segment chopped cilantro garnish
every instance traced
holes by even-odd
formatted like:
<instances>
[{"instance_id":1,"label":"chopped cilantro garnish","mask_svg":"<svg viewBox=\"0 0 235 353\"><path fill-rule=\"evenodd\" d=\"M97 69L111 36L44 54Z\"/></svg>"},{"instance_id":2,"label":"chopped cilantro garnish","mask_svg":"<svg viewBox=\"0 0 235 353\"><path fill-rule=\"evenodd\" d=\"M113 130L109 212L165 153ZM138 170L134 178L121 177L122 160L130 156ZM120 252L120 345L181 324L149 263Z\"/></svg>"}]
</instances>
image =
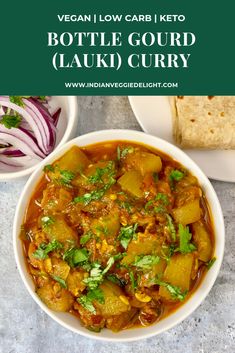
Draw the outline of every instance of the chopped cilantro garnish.
<instances>
[{"instance_id":1,"label":"chopped cilantro garnish","mask_svg":"<svg viewBox=\"0 0 235 353\"><path fill-rule=\"evenodd\" d=\"M178 227L180 242L179 248L176 249L176 251L178 250L183 254L189 253L197 249L195 245L189 242L191 241L192 235L189 230L189 227L185 227L181 224L179 224L179 229Z\"/></svg>"},{"instance_id":2,"label":"chopped cilantro garnish","mask_svg":"<svg viewBox=\"0 0 235 353\"><path fill-rule=\"evenodd\" d=\"M75 203L84 203L82 204L87 205L92 201L101 199L104 195L106 190L102 189L98 190L95 190L90 193L87 193L81 196L75 197L74 200Z\"/></svg>"},{"instance_id":3,"label":"chopped cilantro garnish","mask_svg":"<svg viewBox=\"0 0 235 353\"><path fill-rule=\"evenodd\" d=\"M105 192L117 181L113 178L109 181L110 182L103 187L103 188L96 190L92 191L81 196L75 197L74 200L75 203L82 203L86 206L87 205L92 201L99 200L105 195Z\"/></svg>"},{"instance_id":4,"label":"chopped cilantro garnish","mask_svg":"<svg viewBox=\"0 0 235 353\"><path fill-rule=\"evenodd\" d=\"M55 275L51 275L52 278L60 284L62 288L67 288L66 282L60 277Z\"/></svg>"},{"instance_id":5,"label":"chopped cilantro garnish","mask_svg":"<svg viewBox=\"0 0 235 353\"><path fill-rule=\"evenodd\" d=\"M164 206L160 205L154 207L154 212L157 213L165 213L166 212L166 208Z\"/></svg>"},{"instance_id":6,"label":"chopped cilantro garnish","mask_svg":"<svg viewBox=\"0 0 235 353\"><path fill-rule=\"evenodd\" d=\"M143 270L147 270L152 268L152 266L159 263L160 259L160 257L159 256L151 255L138 255L140 256L136 256L135 261L131 264L134 266L139 268Z\"/></svg>"},{"instance_id":7,"label":"chopped cilantro garnish","mask_svg":"<svg viewBox=\"0 0 235 353\"><path fill-rule=\"evenodd\" d=\"M135 235L137 233L135 233L138 226L137 222L136 224L129 226L125 227L121 227L118 237L118 241L119 239L121 244L126 250L127 248L129 243Z\"/></svg>"},{"instance_id":8,"label":"chopped cilantro garnish","mask_svg":"<svg viewBox=\"0 0 235 353\"><path fill-rule=\"evenodd\" d=\"M93 234L90 230L89 232L88 232L85 234L81 236L80 240L80 244L83 245L85 244L92 238Z\"/></svg>"},{"instance_id":9,"label":"chopped cilantro garnish","mask_svg":"<svg viewBox=\"0 0 235 353\"><path fill-rule=\"evenodd\" d=\"M22 107L24 107L23 98L25 98L26 99L31 97L29 96L9 96L10 102Z\"/></svg>"},{"instance_id":10,"label":"chopped cilantro garnish","mask_svg":"<svg viewBox=\"0 0 235 353\"><path fill-rule=\"evenodd\" d=\"M94 314L96 314L96 311L94 306L92 302L95 300L102 304L106 303L105 302L104 294L102 290L103 289L97 288L96 289L90 290L88 291L87 295L83 295L76 300L86 309Z\"/></svg>"},{"instance_id":11,"label":"chopped cilantro garnish","mask_svg":"<svg viewBox=\"0 0 235 353\"><path fill-rule=\"evenodd\" d=\"M207 268L208 270L212 267L216 260L216 257L214 257L206 263Z\"/></svg>"},{"instance_id":12,"label":"chopped cilantro garnish","mask_svg":"<svg viewBox=\"0 0 235 353\"><path fill-rule=\"evenodd\" d=\"M54 167L51 165L50 164L46 165L43 169L44 172L50 172L48 171L53 172L54 172Z\"/></svg>"},{"instance_id":13,"label":"chopped cilantro garnish","mask_svg":"<svg viewBox=\"0 0 235 353\"><path fill-rule=\"evenodd\" d=\"M161 252L161 256L165 261L166 259L167 263L171 260L170 259L174 253L176 248L175 249L175 244L171 244L168 246L163 246ZM165 248L166 248L166 253L162 250Z\"/></svg>"},{"instance_id":14,"label":"chopped cilantro garnish","mask_svg":"<svg viewBox=\"0 0 235 353\"><path fill-rule=\"evenodd\" d=\"M71 248L65 252L63 256L63 258L70 266L71 267L75 267L79 265L82 265L88 261L89 256L88 251L84 248L79 248L81 249L75 248Z\"/></svg>"},{"instance_id":15,"label":"chopped cilantro garnish","mask_svg":"<svg viewBox=\"0 0 235 353\"><path fill-rule=\"evenodd\" d=\"M176 241L176 232L174 224L171 216L167 214L166 215L168 223L167 226L170 233L171 237L173 241Z\"/></svg>"},{"instance_id":16,"label":"chopped cilantro garnish","mask_svg":"<svg viewBox=\"0 0 235 353\"><path fill-rule=\"evenodd\" d=\"M94 314L96 314L96 311L94 305L92 304L92 300L88 300L90 299L86 296L88 295L83 295L78 298L77 299L78 302L87 310Z\"/></svg>"},{"instance_id":17,"label":"chopped cilantro garnish","mask_svg":"<svg viewBox=\"0 0 235 353\"><path fill-rule=\"evenodd\" d=\"M137 287L137 280L135 279L134 272L131 270L129 270L129 275L131 283L132 288L134 291Z\"/></svg>"},{"instance_id":18,"label":"chopped cilantro garnish","mask_svg":"<svg viewBox=\"0 0 235 353\"><path fill-rule=\"evenodd\" d=\"M169 204L169 200L167 195L163 193L158 193L155 198L156 201L162 201L163 205L167 205Z\"/></svg>"},{"instance_id":19,"label":"chopped cilantro garnish","mask_svg":"<svg viewBox=\"0 0 235 353\"><path fill-rule=\"evenodd\" d=\"M108 274L106 277L108 280L120 286L121 287L125 286L126 282L124 279L120 278L118 278L116 274Z\"/></svg>"},{"instance_id":20,"label":"chopped cilantro garnish","mask_svg":"<svg viewBox=\"0 0 235 353\"><path fill-rule=\"evenodd\" d=\"M120 253L111 257L110 257L105 268L102 270L101 266L99 263L95 262L92 264L92 268L90 271L90 275L89 277L84 279L83 282L84 283L88 286L88 288L92 290L96 288L102 283L104 279L104 275L108 272L115 262L116 261L121 259L125 254L124 253L122 254Z\"/></svg>"},{"instance_id":21,"label":"chopped cilantro garnish","mask_svg":"<svg viewBox=\"0 0 235 353\"><path fill-rule=\"evenodd\" d=\"M1 117L0 124L4 125L5 127L9 129L14 128L18 128L22 120L22 118L18 115L5 115Z\"/></svg>"},{"instance_id":22,"label":"chopped cilantro garnish","mask_svg":"<svg viewBox=\"0 0 235 353\"><path fill-rule=\"evenodd\" d=\"M185 173L179 170L175 169L176 170L172 170L169 176L169 178L171 189L174 189L174 182L176 181L180 181L185 175Z\"/></svg>"},{"instance_id":23,"label":"chopped cilantro garnish","mask_svg":"<svg viewBox=\"0 0 235 353\"><path fill-rule=\"evenodd\" d=\"M41 219L42 226L43 228L47 227L51 225L55 222L54 218L50 216L43 216Z\"/></svg>"},{"instance_id":24,"label":"chopped cilantro garnish","mask_svg":"<svg viewBox=\"0 0 235 353\"><path fill-rule=\"evenodd\" d=\"M53 240L53 241L47 244L43 243L39 245L38 249L33 253L33 257L40 260L46 259L49 252L63 248L63 245L56 240Z\"/></svg>"},{"instance_id":25,"label":"chopped cilantro garnish","mask_svg":"<svg viewBox=\"0 0 235 353\"><path fill-rule=\"evenodd\" d=\"M172 170L169 176L170 180L174 181L173 180L179 181L184 177L184 173L182 171L175 169L176 170Z\"/></svg>"},{"instance_id":26,"label":"chopped cilantro garnish","mask_svg":"<svg viewBox=\"0 0 235 353\"><path fill-rule=\"evenodd\" d=\"M119 162L121 159L126 157L127 155L127 154L135 152L134 151L134 147L130 146L128 146L121 150L119 146L117 148L117 158Z\"/></svg>"},{"instance_id":27,"label":"chopped cilantro garnish","mask_svg":"<svg viewBox=\"0 0 235 353\"><path fill-rule=\"evenodd\" d=\"M153 205L154 200L149 200L145 205L145 209L147 212L150 207L151 206Z\"/></svg>"},{"instance_id":28,"label":"chopped cilantro garnish","mask_svg":"<svg viewBox=\"0 0 235 353\"><path fill-rule=\"evenodd\" d=\"M104 183L103 176L105 176L106 175L109 179L110 180L112 179L115 173L114 170L114 162L110 160L105 168L96 168L96 170L95 174L88 177L88 182L92 184L100 183Z\"/></svg>"},{"instance_id":29,"label":"chopped cilantro garnish","mask_svg":"<svg viewBox=\"0 0 235 353\"><path fill-rule=\"evenodd\" d=\"M66 184L64 185L70 184L70 182L74 179L75 175L74 173L68 170L61 170L60 172L61 178L60 180L62 184Z\"/></svg>"},{"instance_id":30,"label":"chopped cilantro garnish","mask_svg":"<svg viewBox=\"0 0 235 353\"><path fill-rule=\"evenodd\" d=\"M100 236L101 234L105 234L103 235L108 236L109 234L109 230L107 226L105 225L100 225L96 227L95 228L95 229L97 233L98 236Z\"/></svg>"},{"instance_id":31,"label":"chopped cilantro garnish","mask_svg":"<svg viewBox=\"0 0 235 353\"><path fill-rule=\"evenodd\" d=\"M165 287L169 292L170 293L172 298L175 299L182 301L184 300L188 292L189 291L185 291L183 292L179 287L163 281L158 278L155 278L153 282L158 285Z\"/></svg>"},{"instance_id":32,"label":"chopped cilantro garnish","mask_svg":"<svg viewBox=\"0 0 235 353\"><path fill-rule=\"evenodd\" d=\"M166 207L169 203L169 201L168 196L162 193L158 193L155 197L155 198L148 201L145 205L145 211L153 210L156 213L165 213L166 211L165 205ZM155 207L155 202L156 202L159 201L156 206Z\"/></svg>"},{"instance_id":33,"label":"chopped cilantro garnish","mask_svg":"<svg viewBox=\"0 0 235 353\"><path fill-rule=\"evenodd\" d=\"M92 290L96 289L103 280L103 275L101 267L102 266L98 263L96 262L92 264L92 268L90 272L90 276L89 277L84 279L83 282L84 283L88 286L88 288Z\"/></svg>"},{"instance_id":34,"label":"chopped cilantro garnish","mask_svg":"<svg viewBox=\"0 0 235 353\"><path fill-rule=\"evenodd\" d=\"M132 209L132 205L128 202L127 201L123 201L117 200L118 203L120 207L124 209L129 213L131 213Z\"/></svg>"}]
</instances>

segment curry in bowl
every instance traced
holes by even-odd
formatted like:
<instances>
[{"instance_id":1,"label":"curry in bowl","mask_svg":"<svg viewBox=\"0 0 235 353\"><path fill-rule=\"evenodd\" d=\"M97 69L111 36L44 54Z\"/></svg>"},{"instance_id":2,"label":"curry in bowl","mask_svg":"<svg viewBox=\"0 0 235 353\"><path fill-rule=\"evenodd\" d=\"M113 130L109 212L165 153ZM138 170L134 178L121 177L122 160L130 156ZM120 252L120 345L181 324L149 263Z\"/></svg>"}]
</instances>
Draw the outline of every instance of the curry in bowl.
<instances>
[{"instance_id":1,"label":"curry in bowl","mask_svg":"<svg viewBox=\"0 0 235 353\"><path fill-rule=\"evenodd\" d=\"M213 264L214 239L213 226L209 208L205 197L196 177L170 157L145 145L124 141L114 141L91 145L81 148L74 146L55 162L44 167L44 175L32 196L26 211L21 233L28 268L35 284L37 296L53 311L69 312L79 318L84 326L91 330L98 332L104 327L116 331L138 326L147 326L165 317L182 305L199 285L206 271Z\"/></svg>"}]
</instances>

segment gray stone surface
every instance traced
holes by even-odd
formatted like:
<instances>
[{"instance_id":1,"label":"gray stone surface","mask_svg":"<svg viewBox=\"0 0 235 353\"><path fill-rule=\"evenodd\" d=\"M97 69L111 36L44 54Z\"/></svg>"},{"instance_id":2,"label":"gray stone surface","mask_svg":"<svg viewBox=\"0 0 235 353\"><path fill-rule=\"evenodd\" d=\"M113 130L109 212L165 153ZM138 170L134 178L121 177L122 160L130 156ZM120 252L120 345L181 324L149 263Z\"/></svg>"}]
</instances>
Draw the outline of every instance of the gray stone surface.
<instances>
[{"instance_id":1,"label":"gray stone surface","mask_svg":"<svg viewBox=\"0 0 235 353\"><path fill-rule=\"evenodd\" d=\"M109 353L114 352L133 353L180 353L184 352L191 353L231 353L235 352L235 267L235 184L212 181L221 203L225 217L226 229L226 245L224 261L218 278L211 292L202 305L187 319L175 328L156 337L138 342L122 344L104 343L81 337L61 327L45 314L41 310L29 295L20 278L15 263L12 247L12 223L16 204L25 182L0 183L0 353L74 353L78 352L97 353L102 352ZM133 115L127 99L122 97L78 97L80 112L79 135L90 131L108 128L123 128L140 129Z\"/></svg>"}]
</instances>

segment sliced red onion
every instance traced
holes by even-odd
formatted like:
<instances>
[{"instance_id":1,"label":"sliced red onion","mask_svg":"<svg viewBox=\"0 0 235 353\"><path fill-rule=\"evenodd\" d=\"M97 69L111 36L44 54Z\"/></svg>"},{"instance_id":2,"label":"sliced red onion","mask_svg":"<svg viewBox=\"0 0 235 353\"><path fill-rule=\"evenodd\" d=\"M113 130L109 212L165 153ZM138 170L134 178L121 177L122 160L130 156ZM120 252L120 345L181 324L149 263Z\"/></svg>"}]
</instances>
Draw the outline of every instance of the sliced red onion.
<instances>
[{"instance_id":1,"label":"sliced red onion","mask_svg":"<svg viewBox=\"0 0 235 353\"><path fill-rule=\"evenodd\" d=\"M8 160L7 163L5 163L0 160L0 170L6 172L14 172L22 169L22 166L13 166L8 163Z\"/></svg>"},{"instance_id":2,"label":"sliced red onion","mask_svg":"<svg viewBox=\"0 0 235 353\"><path fill-rule=\"evenodd\" d=\"M11 166L20 167L24 166L24 163L21 162L20 158L8 158L7 156L1 155L0 156L0 161L4 163L9 164Z\"/></svg>"},{"instance_id":3,"label":"sliced red onion","mask_svg":"<svg viewBox=\"0 0 235 353\"><path fill-rule=\"evenodd\" d=\"M11 146L12 147L8 147L1 149L0 150L0 154L2 154L6 156L16 157L20 157L25 156L25 154L19 150L15 149L15 147Z\"/></svg>"},{"instance_id":4,"label":"sliced red onion","mask_svg":"<svg viewBox=\"0 0 235 353\"><path fill-rule=\"evenodd\" d=\"M38 102L35 98L32 97L27 100L29 101L36 106L43 116L49 118L47 119L53 123L53 120L51 115L48 109L43 105Z\"/></svg>"},{"instance_id":5,"label":"sliced red onion","mask_svg":"<svg viewBox=\"0 0 235 353\"><path fill-rule=\"evenodd\" d=\"M45 132L42 128L38 120L35 116L31 116L25 109L11 102L10 102L9 98L0 96L0 105L3 105L12 109L19 113L29 124L31 127L34 133L39 145L42 149L46 155L47 151L45 147L44 149L44 143L46 139Z\"/></svg>"},{"instance_id":6,"label":"sliced red onion","mask_svg":"<svg viewBox=\"0 0 235 353\"><path fill-rule=\"evenodd\" d=\"M23 101L25 105L25 110L28 112L33 116L35 115L42 127L43 130L44 128L44 136L43 134L44 139L43 139L45 150L47 154L51 152L54 146L55 134L52 129L51 126L52 124L45 118L44 117L36 106L29 100L23 99Z\"/></svg>"},{"instance_id":7,"label":"sliced red onion","mask_svg":"<svg viewBox=\"0 0 235 353\"><path fill-rule=\"evenodd\" d=\"M9 146L9 144L4 140L0 138L0 145L3 145L4 147L4 148Z\"/></svg>"},{"instance_id":8,"label":"sliced red onion","mask_svg":"<svg viewBox=\"0 0 235 353\"><path fill-rule=\"evenodd\" d=\"M34 159L28 156L16 157L9 157L2 155L0 155L0 167L2 171L16 171L25 167L30 167L34 165L39 161Z\"/></svg>"},{"instance_id":9,"label":"sliced red onion","mask_svg":"<svg viewBox=\"0 0 235 353\"><path fill-rule=\"evenodd\" d=\"M60 116L61 110L61 108L58 109L53 113L52 118L54 122L54 124L56 127Z\"/></svg>"},{"instance_id":10,"label":"sliced red onion","mask_svg":"<svg viewBox=\"0 0 235 353\"><path fill-rule=\"evenodd\" d=\"M15 104L10 101L9 96L0 96L0 117L8 112L11 116L17 113L23 118L18 128L6 128L4 124L0 124L0 145L3 145L0 148L0 169L4 171L14 171L21 168L32 166L51 152L55 144L56 136L56 126L60 115L61 109L57 109L53 114L45 105L48 103L42 104L35 98L31 97L26 99L22 99L24 106L22 107Z\"/></svg>"},{"instance_id":11,"label":"sliced red onion","mask_svg":"<svg viewBox=\"0 0 235 353\"><path fill-rule=\"evenodd\" d=\"M8 129L3 126L0 126L1 139L2 138L3 139L12 145L17 149L21 150L24 154L37 158L45 158L45 156L39 148L35 142L30 136L27 132L27 134L23 131L19 129L15 128Z\"/></svg>"}]
</instances>

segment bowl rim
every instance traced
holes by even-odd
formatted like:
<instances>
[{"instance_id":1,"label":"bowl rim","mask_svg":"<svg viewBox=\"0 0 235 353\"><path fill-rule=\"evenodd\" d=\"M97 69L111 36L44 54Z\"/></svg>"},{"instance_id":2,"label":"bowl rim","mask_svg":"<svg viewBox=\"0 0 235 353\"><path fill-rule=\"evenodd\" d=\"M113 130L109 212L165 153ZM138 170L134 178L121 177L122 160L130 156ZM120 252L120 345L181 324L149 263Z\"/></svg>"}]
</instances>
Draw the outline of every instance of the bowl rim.
<instances>
[{"instance_id":1,"label":"bowl rim","mask_svg":"<svg viewBox=\"0 0 235 353\"><path fill-rule=\"evenodd\" d=\"M62 138L58 144L55 148L51 153L58 149L60 147L69 140L70 135L74 127L74 122L76 121L77 117L78 107L77 96L64 96L67 100L71 110L68 121L66 129ZM28 175L32 174L37 167L40 166L43 161L39 161L39 162L32 166L28 168L14 172L10 172L2 173L0 171L0 182L2 181L6 181L25 177Z\"/></svg>"},{"instance_id":2,"label":"bowl rim","mask_svg":"<svg viewBox=\"0 0 235 353\"><path fill-rule=\"evenodd\" d=\"M22 280L28 291L33 298L42 310L58 323L71 331L86 337L102 341L119 342L129 342L149 338L169 330L180 323L194 312L204 300L209 293L217 278L223 260L225 240L225 229L222 209L216 193L211 183L207 177L197 164L183 151L174 145L158 137L138 131L122 129L106 129L92 132L79 136L73 139L54 151L40 163L25 185L19 199L15 213L13 227L13 244L15 259ZM93 138L93 142L89 143L81 143L81 147L101 142L118 141L127 141L139 143L152 147L169 155L183 165L186 164L178 160L182 157L190 163L193 169L192 172L198 179L201 186L203 182L206 182L206 188L213 201L213 206L215 205L217 212L214 224L215 233L219 234L220 238L220 247L214 247L218 252L215 263L212 268L213 272L210 270L206 275L208 283L205 286L205 278L193 294L176 312L180 312L180 316L160 329L157 328L158 322L145 328L140 328L132 329L129 331L137 330L138 334L134 337L118 337L118 333L114 333L112 337L108 337L89 331L82 331L79 326L75 328L60 318L41 301L35 292L31 287L29 283L33 282L28 272L23 269L20 262L20 257L17 246L20 241L18 224L19 222L18 215L20 211L22 202L26 196L28 202L32 194L27 195L28 188L33 185L35 186L42 176L42 167L50 162L52 162L60 157L70 148L74 145L79 145L80 140L88 140ZM156 141L156 145L165 145L172 151L167 153L159 147L153 145L152 143L144 142L141 139L148 138ZM201 284L204 284L202 292L194 305L190 306L188 305L187 310L183 310L190 301L198 294ZM147 332L147 328L156 327L156 332ZM159 321L161 322L174 315L173 313ZM175 151L180 157L174 158ZM219 225L217 229L215 224L217 221ZM20 219L20 226L22 223L22 219Z\"/></svg>"}]
</instances>

